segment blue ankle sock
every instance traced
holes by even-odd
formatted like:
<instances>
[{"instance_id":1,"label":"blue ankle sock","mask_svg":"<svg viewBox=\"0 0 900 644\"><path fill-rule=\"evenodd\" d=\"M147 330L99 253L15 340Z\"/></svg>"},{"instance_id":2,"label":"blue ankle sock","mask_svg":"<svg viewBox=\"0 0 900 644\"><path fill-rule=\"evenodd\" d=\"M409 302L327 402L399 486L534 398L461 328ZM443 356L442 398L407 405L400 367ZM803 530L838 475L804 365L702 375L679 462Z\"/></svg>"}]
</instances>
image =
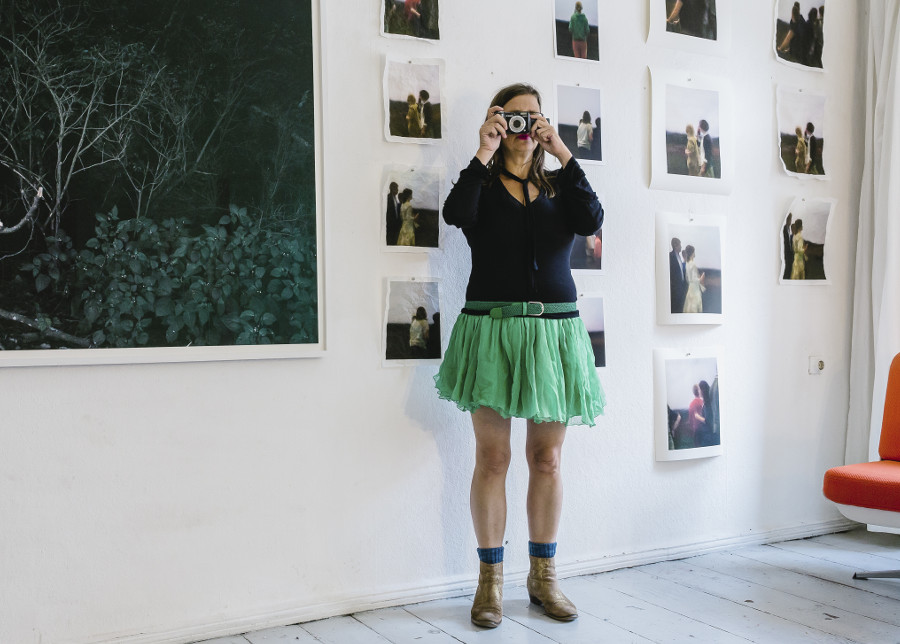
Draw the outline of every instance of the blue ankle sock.
<instances>
[{"instance_id":1,"label":"blue ankle sock","mask_svg":"<svg viewBox=\"0 0 900 644\"><path fill-rule=\"evenodd\" d=\"M492 548L477 548L478 557L480 561L489 564L493 564L502 563L504 552L504 546Z\"/></svg>"},{"instance_id":2,"label":"blue ankle sock","mask_svg":"<svg viewBox=\"0 0 900 644\"><path fill-rule=\"evenodd\" d=\"M551 558L555 557L556 550L557 546L557 542L549 543L537 543L530 541L528 543L530 557L531 556L542 558Z\"/></svg>"}]
</instances>

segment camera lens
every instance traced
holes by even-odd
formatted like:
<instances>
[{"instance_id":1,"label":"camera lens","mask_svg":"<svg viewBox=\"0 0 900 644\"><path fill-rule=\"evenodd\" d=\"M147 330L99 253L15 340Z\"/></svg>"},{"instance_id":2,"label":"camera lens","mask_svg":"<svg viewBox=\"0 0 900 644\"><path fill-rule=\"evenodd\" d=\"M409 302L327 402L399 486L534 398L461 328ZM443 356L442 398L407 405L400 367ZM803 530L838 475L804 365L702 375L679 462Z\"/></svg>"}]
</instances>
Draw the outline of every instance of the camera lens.
<instances>
[{"instance_id":1,"label":"camera lens","mask_svg":"<svg viewBox=\"0 0 900 644\"><path fill-rule=\"evenodd\" d=\"M524 117L517 114L510 117L508 121L508 130L513 133L519 133L524 131L526 127L526 121Z\"/></svg>"}]
</instances>

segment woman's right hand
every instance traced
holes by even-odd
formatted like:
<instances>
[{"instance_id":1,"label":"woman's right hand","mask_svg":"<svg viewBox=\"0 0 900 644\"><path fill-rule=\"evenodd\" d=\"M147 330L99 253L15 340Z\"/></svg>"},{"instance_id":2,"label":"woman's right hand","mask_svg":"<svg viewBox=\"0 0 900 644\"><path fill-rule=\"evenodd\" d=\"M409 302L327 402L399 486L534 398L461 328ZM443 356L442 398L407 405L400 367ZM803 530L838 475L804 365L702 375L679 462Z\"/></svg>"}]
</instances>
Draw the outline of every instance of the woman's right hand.
<instances>
[{"instance_id":1,"label":"woman's right hand","mask_svg":"<svg viewBox=\"0 0 900 644\"><path fill-rule=\"evenodd\" d=\"M499 147L502 139L507 138L506 129L507 125L505 119L498 114L504 110L499 106L494 106L489 109L484 123L479 130L479 148L476 156L486 165Z\"/></svg>"}]
</instances>

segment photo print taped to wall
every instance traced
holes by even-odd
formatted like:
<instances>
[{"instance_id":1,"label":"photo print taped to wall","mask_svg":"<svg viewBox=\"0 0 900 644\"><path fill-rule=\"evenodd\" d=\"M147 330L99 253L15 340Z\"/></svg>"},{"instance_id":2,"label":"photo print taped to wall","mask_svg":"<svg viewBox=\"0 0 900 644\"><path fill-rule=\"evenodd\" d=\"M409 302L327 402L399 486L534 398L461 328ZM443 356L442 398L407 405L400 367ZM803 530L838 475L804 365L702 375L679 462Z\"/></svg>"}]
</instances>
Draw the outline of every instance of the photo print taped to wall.
<instances>
[{"instance_id":1,"label":"photo print taped to wall","mask_svg":"<svg viewBox=\"0 0 900 644\"><path fill-rule=\"evenodd\" d=\"M648 44L677 48L685 51L709 55L726 56L731 50L731 0L650 0L650 21Z\"/></svg>"},{"instance_id":2,"label":"photo print taped to wall","mask_svg":"<svg viewBox=\"0 0 900 644\"><path fill-rule=\"evenodd\" d=\"M417 167L393 165L385 167L382 178L380 235L382 247L389 251L402 252L419 252L439 249L441 241L440 213L443 202L442 194L444 169L440 167Z\"/></svg>"},{"instance_id":3,"label":"photo print taped to wall","mask_svg":"<svg viewBox=\"0 0 900 644\"><path fill-rule=\"evenodd\" d=\"M825 0L776 0L775 7L773 47L777 61L792 67L814 71L823 71L824 31L824 16Z\"/></svg>"},{"instance_id":4,"label":"photo print taped to wall","mask_svg":"<svg viewBox=\"0 0 900 644\"><path fill-rule=\"evenodd\" d=\"M443 93L443 60L431 59L414 60L387 56L386 60L383 83L385 118L384 126L386 140L393 142L409 142L423 144L435 143L441 139L442 120L441 115L441 104Z\"/></svg>"},{"instance_id":5,"label":"photo print taped to wall","mask_svg":"<svg viewBox=\"0 0 900 644\"><path fill-rule=\"evenodd\" d=\"M807 179L817 179L821 180L829 178L825 161L826 140L828 135L826 116L826 96L800 88L778 85L776 92L776 106L778 129L778 149L782 167L787 174L802 180Z\"/></svg>"},{"instance_id":6,"label":"photo print taped to wall","mask_svg":"<svg viewBox=\"0 0 900 644\"><path fill-rule=\"evenodd\" d=\"M440 38L439 19L439 0L382 0L382 8L381 35L389 37L419 39L437 42Z\"/></svg>"},{"instance_id":7,"label":"photo print taped to wall","mask_svg":"<svg viewBox=\"0 0 900 644\"><path fill-rule=\"evenodd\" d=\"M600 165L605 164L602 147L603 139L603 102L601 89L577 84L556 84L556 129L562 140L582 166L596 164Z\"/></svg>"},{"instance_id":8,"label":"photo print taped to wall","mask_svg":"<svg viewBox=\"0 0 900 644\"><path fill-rule=\"evenodd\" d=\"M780 280L784 284L825 284L830 282L827 272L828 231L836 202L834 199L810 199L799 197L794 199L782 223L780 241L782 262Z\"/></svg>"},{"instance_id":9,"label":"photo print taped to wall","mask_svg":"<svg viewBox=\"0 0 900 644\"><path fill-rule=\"evenodd\" d=\"M387 279L385 312L383 334L383 366L397 366L423 364L440 364L442 351L440 313L439 280L435 278L398 277Z\"/></svg>"},{"instance_id":10,"label":"photo print taped to wall","mask_svg":"<svg viewBox=\"0 0 900 644\"><path fill-rule=\"evenodd\" d=\"M689 72L653 69L651 73L652 88L651 157L651 188L713 194L730 194L733 174L733 141L731 125L731 101L730 86L726 81Z\"/></svg>"},{"instance_id":11,"label":"photo print taped to wall","mask_svg":"<svg viewBox=\"0 0 900 644\"><path fill-rule=\"evenodd\" d=\"M720 348L685 349L654 349L655 451L657 461L684 460L717 456L723 454L723 427L719 391L719 361Z\"/></svg>"},{"instance_id":12,"label":"photo print taped to wall","mask_svg":"<svg viewBox=\"0 0 900 644\"><path fill-rule=\"evenodd\" d=\"M599 0L554 0L550 3L553 13L553 24L554 44L556 55L559 58L599 62Z\"/></svg>"},{"instance_id":13,"label":"photo print taped to wall","mask_svg":"<svg viewBox=\"0 0 900 644\"><path fill-rule=\"evenodd\" d=\"M595 367L600 368L606 367L605 322L604 299L601 294L591 293L578 293L577 303L579 314L584 323L589 335L594 356Z\"/></svg>"},{"instance_id":14,"label":"photo print taped to wall","mask_svg":"<svg viewBox=\"0 0 900 644\"><path fill-rule=\"evenodd\" d=\"M656 216L656 258L657 320L659 324L720 324L724 321L723 294L724 274L724 217L659 212Z\"/></svg>"}]
</instances>

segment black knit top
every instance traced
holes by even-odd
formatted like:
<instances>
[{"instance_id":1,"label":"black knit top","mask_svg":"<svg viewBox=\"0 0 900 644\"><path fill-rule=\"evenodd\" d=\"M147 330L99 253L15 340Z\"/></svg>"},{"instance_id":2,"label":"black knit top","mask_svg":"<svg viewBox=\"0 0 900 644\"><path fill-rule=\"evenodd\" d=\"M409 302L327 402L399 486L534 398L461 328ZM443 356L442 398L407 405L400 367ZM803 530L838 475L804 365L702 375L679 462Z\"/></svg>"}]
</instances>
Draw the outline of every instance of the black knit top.
<instances>
[{"instance_id":1,"label":"black knit top","mask_svg":"<svg viewBox=\"0 0 900 644\"><path fill-rule=\"evenodd\" d=\"M557 193L550 199L543 190L527 207L514 198L498 178L488 185L489 171L476 157L466 167L444 202L443 215L446 222L462 229L471 250L472 266L465 299L475 301L506 301L575 302L577 294L570 268L570 257L576 233L585 236L595 233L603 223L603 210L582 169L573 157L564 168L547 174Z\"/></svg>"}]
</instances>

